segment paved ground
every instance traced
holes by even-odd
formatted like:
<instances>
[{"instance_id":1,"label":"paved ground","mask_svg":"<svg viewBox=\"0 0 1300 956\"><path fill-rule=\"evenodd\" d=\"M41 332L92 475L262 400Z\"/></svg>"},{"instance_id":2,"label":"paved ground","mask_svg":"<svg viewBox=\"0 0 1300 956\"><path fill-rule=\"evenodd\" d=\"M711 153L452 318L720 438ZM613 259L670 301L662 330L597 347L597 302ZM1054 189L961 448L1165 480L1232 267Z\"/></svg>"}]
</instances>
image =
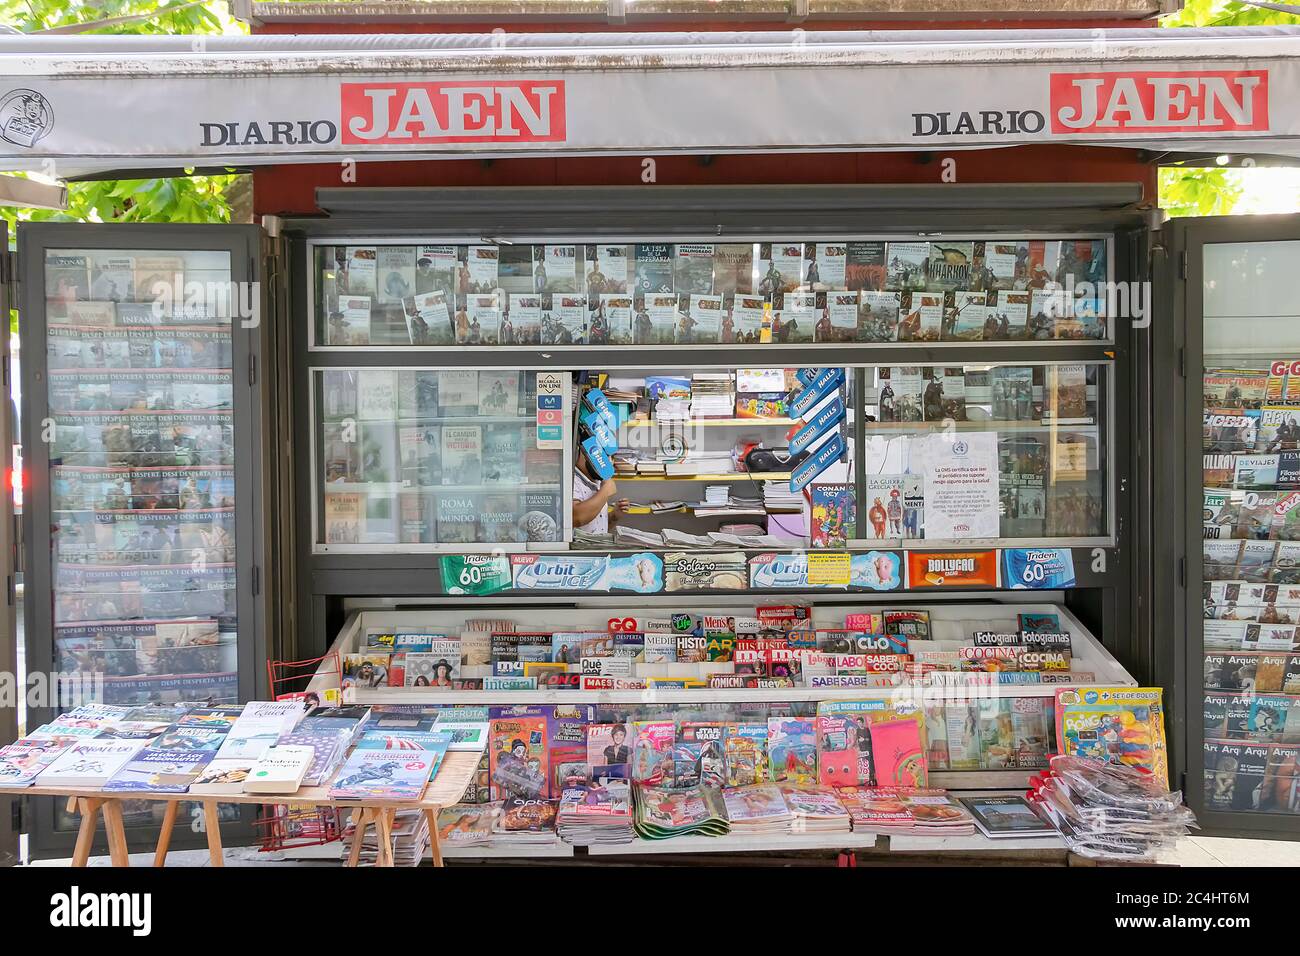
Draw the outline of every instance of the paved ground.
<instances>
[{"instance_id":1,"label":"paved ground","mask_svg":"<svg viewBox=\"0 0 1300 956\"><path fill-rule=\"evenodd\" d=\"M1185 867L1300 867L1300 842L1247 840L1237 839L1194 837L1182 841L1170 863ZM225 849L226 866L279 866L290 867L337 866L334 862L316 861L287 861L274 854L267 854L244 848ZM168 859L168 866L203 867L210 865L207 850L178 851L171 852ZM152 853L131 854L131 866L146 867L152 866ZM91 866L109 866L109 858L105 856L91 858ZM58 866L67 864L68 860L49 860L32 864L40 866Z\"/></svg>"}]
</instances>

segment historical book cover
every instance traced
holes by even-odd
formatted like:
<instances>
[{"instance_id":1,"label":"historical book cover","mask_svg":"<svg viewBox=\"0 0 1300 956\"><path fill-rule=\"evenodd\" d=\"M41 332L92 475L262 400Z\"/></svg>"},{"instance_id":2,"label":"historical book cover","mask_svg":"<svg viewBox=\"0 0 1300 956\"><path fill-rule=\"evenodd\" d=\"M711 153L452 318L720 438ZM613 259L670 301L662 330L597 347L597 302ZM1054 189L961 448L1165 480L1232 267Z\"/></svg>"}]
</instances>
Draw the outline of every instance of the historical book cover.
<instances>
[{"instance_id":1,"label":"historical book cover","mask_svg":"<svg viewBox=\"0 0 1300 956\"><path fill-rule=\"evenodd\" d=\"M713 293L713 280L715 248L713 244L695 243L679 243L673 246L673 263L674 291L680 295L709 295Z\"/></svg>"},{"instance_id":2,"label":"historical book cover","mask_svg":"<svg viewBox=\"0 0 1300 956\"><path fill-rule=\"evenodd\" d=\"M924 290L928 281L928 272L927 265L931 247L928 242L899 241L887 243L887 288L899 291L917 291Z\"/></svg>"},{"instance_id":3,"label":"historical book cover","mask_svg":"<svg viewBox=\"0 0 1300 956\"><path fill-rule=\"evenodd\" d=\"M847 289L854 290L878 292L886 289L886 243L877 241L856 241L847 243L845 271L845 285Z\"/></svg>"},{"instance_id":4,"label":"historical book cover","mask_svg":"<svg viewBox=\"0 0 1300 956\"><path fill-rule=\"evenodd\" d=\"M482 430L481 426L444 425L442 429L442 485L466 485L475 486L482 483Z\"/></svg>"}]
</instances>

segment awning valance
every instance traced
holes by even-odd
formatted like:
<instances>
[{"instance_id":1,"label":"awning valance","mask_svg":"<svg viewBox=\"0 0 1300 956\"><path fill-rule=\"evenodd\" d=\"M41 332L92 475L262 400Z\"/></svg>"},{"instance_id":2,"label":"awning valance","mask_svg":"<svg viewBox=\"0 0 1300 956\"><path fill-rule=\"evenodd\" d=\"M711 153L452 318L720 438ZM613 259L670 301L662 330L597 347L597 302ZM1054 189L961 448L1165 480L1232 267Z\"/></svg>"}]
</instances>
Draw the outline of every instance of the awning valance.
<instances>
[{"instance_id":1,"label":"awning valance","mask_svg":"<svg viewBox=\"0 0 1300 956\"><path fill-rule=\"evenodd\" d=\"M1159 150L1300 155L1300 28L1209 30L830 32L172 37L0 37L0 169L45 169L61 176L85 170L448 157L840 150L934 150L1044 143L1137 146Z\"/></svg>"}]
</instances>

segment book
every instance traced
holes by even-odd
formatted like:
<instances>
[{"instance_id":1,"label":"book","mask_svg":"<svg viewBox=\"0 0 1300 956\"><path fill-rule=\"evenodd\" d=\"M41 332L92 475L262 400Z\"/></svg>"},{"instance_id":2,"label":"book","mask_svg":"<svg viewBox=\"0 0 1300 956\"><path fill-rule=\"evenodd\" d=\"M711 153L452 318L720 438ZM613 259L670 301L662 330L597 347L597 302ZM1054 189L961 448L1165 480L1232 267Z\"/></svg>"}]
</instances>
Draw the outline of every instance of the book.
<instances>
[{"instance_id":1,"label":"book","mask_svg":"<svg viewBox=\"0 0 1300 956\"><path fill-rule=\"evenodd\" d=\"M856 536L856 506L853 486L845 483L821 483L811 485L810 526L810 545L815 548L845 548L849 539Z\"/></svg>"},{"instance_id":2,"label":"book","mask_svg":"<svg viewBox=\"0 0 1300 956\"><path fill-rule=\"evenodd\" d=\"M928 256L926 266L926 289L930 291L949 291L961 289L967 289L971 287L974 252L973 242L936 241L929 244Z\"/></svg>"},{"instance_id":3,"label":"book","mask_svg":"<svg viewBox=\"0 0 1300 956\"><path fill-rule=\"evenodd\" d=\"M590 244L585 247L587 256L585 286L588 295L599 295L603 293L627 293L629 289L629 247L625 245Z\"/></svg>"},{"instance_id":4,"label":"book","mask_svg":"<svg viewBox=\"0 0 1300 956\"><path fill-rule=\"evenodd\" d=\"M141 750L118 770L104 786L105 791L129 791L140 790L165 793L183 793L201 774L220 748L228 728L188 725L177 723Z\"/></svg>"},{"instance_id":5,"label":"book","mask_svg":"<svg viewBox=\"0 0 1300 956\"><path fill-rule=\"evenodd\" d=\"M524 430L520 425L490 424L483 426L481 456L481 479L484 484L519 485L524 483L527 477L524 471Z\"/></svg>"},{"instance_id":6,"label":"book","mask_svg":"<svg viewBox=\"0 0 1300 956\"><path fill-rule=\"evenodd\" d=\"M898 341L936 342L940 340L945 314L945 295L941 293L914 292L902 299L898 329Z\"/></svg>"},{"instance_id":7,"label":"book","mask_svg":"<svg viewBox=\"0 0 1300 956\"><path fill-rule=\"evenodd\" d=\"M479 540L479 497L473 494L460 494L444 493L437 496L435 510L437 525L436 540L445 543L471 543Z\"/></svg>"},{"instance_id":8,"label":"book","mask_svg":"<svg viewBox=\"0 0 1300 956\"><path fill-rule=\"evenodd\" d=\"M372 303L371 296L350 294L338 296L337 307L328 314L325 328L327 345L368 345L370 341L370 332Z\"/></svg>"},{"instance_id":9,"label":"book","mask_svg":"<svg viewBox=\"0 0 1300 956\"><path fill-rule=\"evenodd\" d=\"M108 740L92 738L78 743L64 750L51 760L39 777L40 786L79 788L91 788L103 786L140 753L145 744L141 740Z\"/></svg>"},{"instance_id":10,"label":"book","mask_svg":"<svg viewBox=\"0 0 1300 956\"><path fill-rule=\"evenodd\" d=\"M422 751L369 750L357 748L344 762L329 790L330 799L346 802L414 802L421 798L433 772L434 761L430 755Z\"/></svg>"},{"instance_id":11,"label":"book","mask_svg":"<svg viewBox=\"0 0 1300 956\"><path fill-rule=\"evenodd\" d=\"M794 291L800 288L803 282L804 259L802 242L778 241L769 243L759 243L758 282L757 292L773 300L781 293Z\"/></svg>"},{"instance_id":12,"label":"book","mask_svg":"<svg viewBox=\"0 0 1300 956\"><path fill-rule=\"evenodd\" d=\"M953 341L975 341L984 339L989 318L989 311L986 292L959 291L954 293L951 306L946 312L941 338Z\"/></svg>"},{"instance_id":13,"label":"book","mask_svg":"<svg viewBox=\"0 0 1300 956\"><path fill-rule=\"evenodd\" d=\"M639 243L634 246L635 264L635 292L642 294L674 292L673 264L671 254L672 247L667 244L657 244Z\"/></svg>"},{"instance_id":14,"label":"book","mask_svg":"<svg viewBox=\"0 0 1300 956\"><path fill-rule=\"evenodd\" d=\"M296 793L315 759L315 749L309 746L277 745L266 750L258 759L249 773L244 786L245 792L264 794L289 794Z\"/></svg>"},{"instance_id":15,"label":"book","mask_svg":"<svg viewBox=\"0 0 1300 956\"><path fill-rule=\"evenodd\" d=\"M258 761L254 759L228 759L217 757L211 760L189 787L189 792L196 794L232 794L243 793L249 774ZM305 749L314 757L314 752L310 747Z\"/></svg>"},{"instance_id":16,"label":"book","mask_svg":"<svg viewBox=\"0 0 1300 956\"><path fill-rule=\"evenodd\" d=\"M413 294L416 284L417 252L414 246L380 246L376 248L375 269L375 284L376 300L381 303L391 303L400 302Z\"/></svg>"},{"instance_id":17,"label":"book","mask_svg":"<svg viewBox=\"0 0 1300 956\"><path fill-rule=\"evenodd\" d=\"M713 259L713 285L711 291L716 294L747 294L753 292L754 280L754 246L750 243L715 244Z\"/></svg>"},{"instance_id":18,"label":"book","mask_svg":"<svg viewBox=\"0 0 1300 956\"><path fill-rule=\"evenodd\" d=\"M989 839L998 839L1032 837L1054 837L1059 835L1057 830L1037 813L1023 797L1012 795L1002 796L959 797L961 804L967 808L980 832Z\"/></svg>"},{"instance_id":19,"label":"book","mask_svg":"<svg viewBox=\"0 0 1300 956\"><path fill-rule=\"evenodd\" d=\"M673 246L673 289L677 294L702 295L709 295L714 292L713 283L715 248L713 244L695 243L679 243Z\"/></svg>"},{"instance_id":20,"label":"book","mask_svg":"<svg viewBox=\"0 0 1300 956\"><path fill-rule=\"evenodd\" d=\"M441 468L443 485L463 485L476 486L482 483L482 427L475 425L443 425L441 432Z\"/></svg>"},{"instance_id":21,"label":"book","mask_svg":"<svg viewBox=\"0 0 1300 956\"><path fill-rule=\"evenodd\" d=\"M886 276L887 288L900 291L925 290L928 279L927 265L931 247L928 242L899 241L886 243Z\"/></svg>"}]
</instances>

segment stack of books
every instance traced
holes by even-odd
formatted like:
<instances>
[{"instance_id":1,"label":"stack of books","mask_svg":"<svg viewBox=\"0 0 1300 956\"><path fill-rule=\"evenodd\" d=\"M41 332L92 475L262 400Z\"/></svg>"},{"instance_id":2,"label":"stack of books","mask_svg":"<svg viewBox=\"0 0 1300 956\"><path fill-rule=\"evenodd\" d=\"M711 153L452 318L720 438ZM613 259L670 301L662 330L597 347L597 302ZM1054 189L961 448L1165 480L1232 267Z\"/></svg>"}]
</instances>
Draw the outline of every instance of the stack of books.
<instances>
[{"instance_id":1,"label":"stack of books","mask_svg":"<svg viewBox=\"0 0 1300 956\"><path fill-rule=\"evenodd\" d=\"M734 416L735 402L735 395L731 373L694 373L692 378L689 414L692 419L726 418Z\"/></svg>"},{"instance_id":2,"label":"stack of books","mask_svg":"<svg viewBox=\"0 0 1300 956\"><path fill-rule=\"evenodd\" d=\"M762 834L788 832L794 819L779 787L774 784L757 784L750 786L728 789L723 794L727 814L732 832L738 834Z\"/></svg>"},{"instance_id":3,"label":"stack of books","mask_svg":"<svg viewBox=\"0 0 1300 956\"><path fill-rule=\"evenodd\" d=\"M311 747L316 755L303 780L303 785L310 787L319 786L329 781L342 763L361 730L364 719L355 714L345 715L343 711L355 711L357 708L333 708L316 712L302 719L295 728L279 737L278 745ZM369 710L361 708L367 716Z\"/></svg>"},{"instance_id":4,"label":"stack of books","mask_svg":"<svg viewBox=\"0 0 1300 956\"><path fill-rule=\"evenodd\" d=\"M635 839L629 784L625 780L610 779L603 785L590 785L565 789L561 798L557 820L557 833L566 843L582 845L623 844L631 842Z\"/></svg>"}]
</instances>

